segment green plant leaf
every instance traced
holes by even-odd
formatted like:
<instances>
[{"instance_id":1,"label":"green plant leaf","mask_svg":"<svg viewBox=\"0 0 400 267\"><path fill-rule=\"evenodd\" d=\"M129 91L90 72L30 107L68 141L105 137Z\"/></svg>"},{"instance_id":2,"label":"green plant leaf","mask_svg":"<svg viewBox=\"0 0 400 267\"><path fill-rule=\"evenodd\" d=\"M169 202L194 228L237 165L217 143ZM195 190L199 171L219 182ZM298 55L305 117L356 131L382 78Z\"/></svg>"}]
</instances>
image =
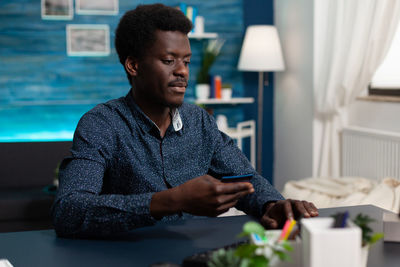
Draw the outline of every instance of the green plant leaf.
<instances>
[{"instance_id":1,"label":"green plant leaf","mask_svg":"<svg viewBox=\"0 0 400 267\"><path fill-rule=\"evenodd\" d=\"M212 267L217 267L222 265L221 261L220 263L220 258L224 256L225 250L223 249L221 249L216 251L212 254L211 259L211 260L208 265L211 267L210 265L212 265Z\"/></svg>"},{"instance_id":2,"label":"green plant leaf","mask_svg":"<svg viewBox=\"0 0 400 267\"><path fill-rule=\"evenodd\" d=\"M213 64L216 59L220 54L221 49L225 41L225 40L218 39L216 40L212 40L208 41L207 45L204 46L203 51L202 61L198 72L196 78L196 82L199 83L209 83L209 72Z\"/></svg>"},{"instance_id":3,"label":"green plant leaf","mask_svg":"<svg viewBox=\"0 0 400 267\"><path fill-rule=\"evenodd\" d=\"M238 233L237 238L248 237L250 236L250 233L243 232L239 234Z\"/></svg>"},{"instance_id":4,"label":"green plant leaf","mask_svg":"<svg viewBox=\"0 0 400 267\"><path fill-rule=\"evenodd\" d=\"M256 249L257 251L258 246L253 244L244 244L239 246L238 246L235 251L235 255L242 258L250 258L254 256Z\"/></svg>"},{"instance_id":5,"label":"green plant leaf","mask_svg":"<svg viewBox=\"0 0 400 267\"><path fill-rule=\"evenodd\" d=\"M362 236L362 245L364 246L368 244L372 245L373 244L377 242L379 240L383 238L383 233L377 233L373 234L373 231L369 224L376 221L372 218L365 214L366 215L359 213L354 220L354 223L361 228Z\"/></svg>"},{"instance_id":6,"label":"green plant leaf","mask_svg":"<svg viewBox=\"0 0 400 267\"><path fill-rule=\"evenodd\" d=\"M264 251L269 251L272 253L271 257L276 257L282 260L287 260L291 257L286 253L293 250L293 248L288 241L276 241L276 242L269 238L268 242L264 243L260 245L250 244L243 244L237 247L235 251L235 256L241 258L240 267L262 267L269 266L270 258L263 255L256 254L257 249L262 249L267 255L271 254ZM239 236L249 236L252 234L256 234L263 238L268 238L268 235L266 235L264 227L260 224L256 222L252 221L244 224L243 231Z\"/></svg>"},{"instance_id":7,"label":"green plant leaf","mask_svg":"<svg viewBox=\"0 0 400 267\"><path fill-rule=\"evenodd\" d=\"M260 255L256 255L250 259L250 266L253 267L264 267L269 266L269 259L268 259L264 256Z\"/></svg>"},{"instance_id":8,"label":"green plant leaf","mask_svg":"<svg viewBox=\"0 0 400 267\"><path fill-rule=\"evenodd\" d=\"M367 244L372 244L374 243L383 237L383 233L382 236L378 233L378 235L376 234L372 235L373 231L369 224L375 221L375 220L367 215L364 215L360 213L356 217L353 222L362 229L362 244L363 246Z\"/></svg>"},{"instance_id":9,"label":"green plant leaf","mask_svg":"<svg viewBox=\"0 0 400 267\"><path fill-rule=\"evenodd\" d=\"M264 237L265 235L265 231L264 227L260 224L256 222L252 221L245 223L245 225L243 227L243 232L249 234L254 233L260 236L260 237Z\"/></svg>"},{"instance_id":10,"label":"green plant leaf","mask_svg":"<svg viewBox=\"0 0 400 267\"><path fill-rule=\"evenodd\" d=\"M293 247L291 246L289 242L285 241L283 242L281 243L283 244L281 244L283 248L287 251L293 251Z\"/></svg>"},{"instance_id":11,"label":"green plant leaf","mask_svg":"<svg viewBox=\"0 0 400 267\"><path fill-rule=\"evenodd\" d=\"M379 240L383 238L384 236L384 234L382 233L376 233L373 235L372 236L369 241L369 245L370 243L371 245L375 243Z\"/></svg>"},{"instance_id":12,"label":"green plant leaf","mask_svg":"<svg viewBox=\"0 0 400 267\"><path fill-rule=\"evenodd\" d=\"M250 265L250 260L247 258L243 258L245 259L242 259L240 263L240 267L249 267Z\"/></svg>"},{"instance_id":13,"label":"green plant leaf","mask_svg":"<svg viewBox=\"0 0 400 267\"><path fill-rule=\"evenodd\" d=\"M281 261L285 261L290 259L290 256L283 251L276 251L278 250L274 251L274 255L275 253L279 258Z\"/></svg>"},{"instance_id":14,"label":"green plant leaf","mask_svg":"<svg viewBox=\"0 0 400 267\"><path fill-rule=\"evenodd\" d=\"M206 264L210 267L227 267L225 266L239 267L241 262L241 259L235 255L234 256L235 251L232 249L227 250L223 249L220 249L212 253L210 260Z\"/></svg>"}]
</instances>

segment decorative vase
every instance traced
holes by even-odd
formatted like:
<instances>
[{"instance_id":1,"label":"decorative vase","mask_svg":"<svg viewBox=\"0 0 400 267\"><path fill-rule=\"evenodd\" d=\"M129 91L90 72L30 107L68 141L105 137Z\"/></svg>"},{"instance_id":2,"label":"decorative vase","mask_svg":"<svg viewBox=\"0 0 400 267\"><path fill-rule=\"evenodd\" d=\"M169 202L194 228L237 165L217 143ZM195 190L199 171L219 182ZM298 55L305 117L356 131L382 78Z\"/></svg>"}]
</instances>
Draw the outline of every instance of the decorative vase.
<instances>
[{"instance_id":1,"label":"decorative vase","mask_svg":"<svg viewBox=\"0 0 400 267\"><path fill-rule=\"evenodd\" d=\"M196 84L195 90L196 98L199 100L204 100L209 98L210 94L210 85L208 84Z\"/></svg>"}]
</instances>

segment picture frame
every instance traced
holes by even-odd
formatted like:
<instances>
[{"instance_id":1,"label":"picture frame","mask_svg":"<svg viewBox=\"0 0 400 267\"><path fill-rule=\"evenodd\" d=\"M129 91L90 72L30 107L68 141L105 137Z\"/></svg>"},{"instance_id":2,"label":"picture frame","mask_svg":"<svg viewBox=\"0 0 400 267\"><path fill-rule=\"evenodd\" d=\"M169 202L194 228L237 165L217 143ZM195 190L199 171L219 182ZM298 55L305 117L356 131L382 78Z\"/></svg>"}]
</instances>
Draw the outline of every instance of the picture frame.
<instances>
[{"instance_id":1,"label":"picture frame","mask_svg":"<svg viewBox=\"0 0 400 267\"><path fill-rule=\"evenodd\" d=\"M95 56L106 56L110 55L110 32L109 25L105 24L67 24L66 27L67 54L69 56L82 56L86 57Z\"/></svg>"},{"instance_id":2,"label":"picture frame","mask_svg":"<svg viewBox=\"0 0 400 267\"><path fill-rule=\"evenodd\" d=\"M42 19L47 20L72 20L73 18L73 0L41 0L41 15Z\"/></svg>"},{"instance_id":3,"label":"picture frame","mask_svg":"<svg viewBox=\"0 0 400 267\"><path fill-rule=\"evenodd\" d=\"M75 0L75 4L76 14L83 15L118 15L119 11L119 1L117 0L95 0L97 1L89 0Z\"/></svg>"}]
</instances>

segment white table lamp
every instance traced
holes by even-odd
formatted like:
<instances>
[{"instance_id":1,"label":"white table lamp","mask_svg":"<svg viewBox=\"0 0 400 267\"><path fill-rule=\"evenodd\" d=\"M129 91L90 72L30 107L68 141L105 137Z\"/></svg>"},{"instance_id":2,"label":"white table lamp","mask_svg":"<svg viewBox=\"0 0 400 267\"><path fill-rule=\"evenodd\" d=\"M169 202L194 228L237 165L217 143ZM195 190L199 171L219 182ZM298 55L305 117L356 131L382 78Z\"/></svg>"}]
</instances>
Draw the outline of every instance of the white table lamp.
<instances>
[{"instance_id":1,"label":"white table lamp","mask_svg":"<svg viewBox=\"0 0 400 267\"><path fill-rule=\"evenodd\" d=\"M262 169L262 136L263 114L263 73L270 71L281 71L285 69L281 47L276 27L269 25L252 25L247 28L246 31L244 40L239 59L238 68L241 71L254 71L259 72L258 101L258 112L257 135L257 170L261 175Z\"/></svg>"}]
</instances>

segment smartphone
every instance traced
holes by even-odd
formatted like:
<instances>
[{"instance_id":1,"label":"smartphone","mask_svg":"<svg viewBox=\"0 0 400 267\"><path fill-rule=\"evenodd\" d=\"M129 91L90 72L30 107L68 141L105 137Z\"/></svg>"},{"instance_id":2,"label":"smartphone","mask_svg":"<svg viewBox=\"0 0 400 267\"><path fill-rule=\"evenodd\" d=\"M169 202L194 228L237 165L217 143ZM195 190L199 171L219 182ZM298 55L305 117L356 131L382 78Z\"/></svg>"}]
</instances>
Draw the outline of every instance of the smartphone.
<instances>
[{"instance_id":1,"label":"smartphone","mask_svg":"<svg viewBox=\"0 0 400 267\"><path fill-rule=\"evenodd\" d=\"M229 176L223 176L221 179L221 181L226 183L233 182L249 182L250 180L253 176L253 174L244 174L246 175Z\"/></svg>"}]
</instances>

